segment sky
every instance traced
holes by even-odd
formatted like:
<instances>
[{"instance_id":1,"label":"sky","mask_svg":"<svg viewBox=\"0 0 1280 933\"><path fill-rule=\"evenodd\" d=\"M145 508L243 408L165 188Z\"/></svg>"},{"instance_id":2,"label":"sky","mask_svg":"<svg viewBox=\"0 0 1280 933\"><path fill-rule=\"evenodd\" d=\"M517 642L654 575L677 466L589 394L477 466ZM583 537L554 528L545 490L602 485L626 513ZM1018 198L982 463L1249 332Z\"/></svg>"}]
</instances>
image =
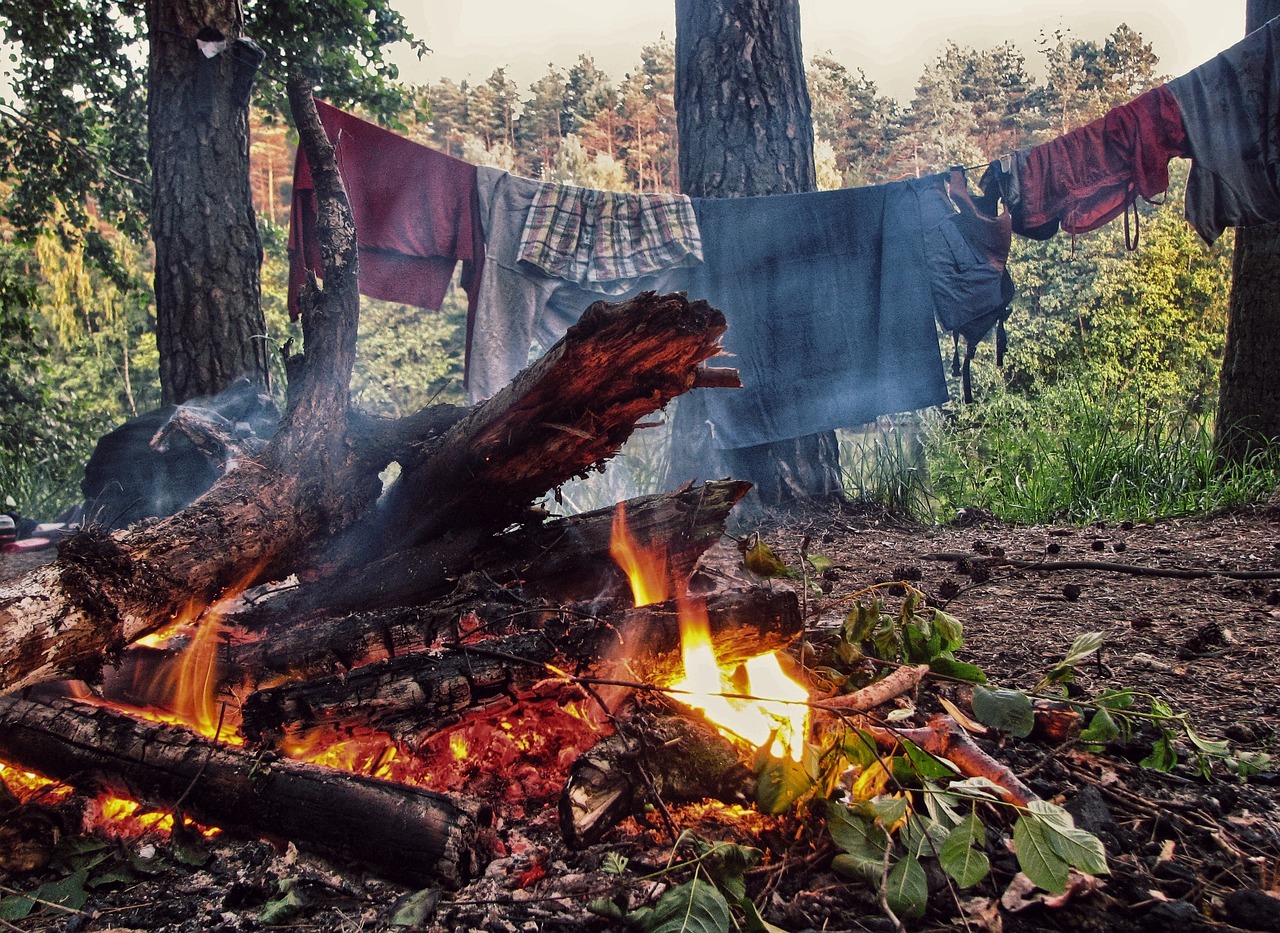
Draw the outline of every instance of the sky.
<instances>
[{"instance_id":1,"label":"sky","mask_svg":"<svg viewBox=\"0 0 1280 933\"><path fill-rule=\"evenodd\" d=\"M907 104L924 65L938 55L948 39L983 50L1010 39L1025 54L1031 72L1038 72L1037 37L1063 27L1076 37L1101 42L1119 23L1127 23L1153 45L1163 73L1173 76L1187 72L1243 37L1245 0L1031 0L888 0L800 0L802 41L806 58L827 51L848 68L859 68L886 93ZM445 78L482 80L501 65L523 90L552 64L568 69L584 51L616 82L637 64L641 47L664 34L674 38L674 0L397 0L411 30L434 50L420 62L410 53L398 57L403 79L418 84Z\"/></svg>"}]
</instances>

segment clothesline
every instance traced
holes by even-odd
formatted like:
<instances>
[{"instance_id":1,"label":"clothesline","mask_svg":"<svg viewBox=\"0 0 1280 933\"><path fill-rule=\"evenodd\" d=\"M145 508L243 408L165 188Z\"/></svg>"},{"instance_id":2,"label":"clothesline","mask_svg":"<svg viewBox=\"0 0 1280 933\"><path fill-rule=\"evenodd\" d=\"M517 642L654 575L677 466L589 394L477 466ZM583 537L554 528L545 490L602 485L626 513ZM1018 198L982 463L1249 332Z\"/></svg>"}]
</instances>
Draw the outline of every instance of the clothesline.
<instances>
[{"instance_id":1,"label":"clothesline","mask_svg":"<svg viewBox=\"0 0 1280 933\"><path fill-rule=\"evenodd\" d=\"M361 289L367 295L438 309L457 261L462 261L468 309L467 381L474 400L492 394L524 367L535 344L549 347L593 300L647 287L684 288L722 308L731 325L724 342L743 375L744 392L715 394L709 404L715 444L724 448L752 446L872 420L876 415L935 405L946 398L934 321L970 340L966 363L978 338L1007 315L1013 290L1007 284L1008 230L1034 238L1093 230L1167 188L1170 159L1191 157L1186 216L1209 243L1225 226L1280 220L1279 147L1270 137L1273 101L1280 101L1279 19L1192 72L1143 94L1081 128L985 165L980 198L972 198L963 177L950 185L944 174L868 187L756 198L690 200L705 255L699 265L691 249L670 250L672 239L644 240L664 224L649 197L537 181L465 163L318 102L352 201L361 253ZM318 258L307 226L314 218L304 154L300 153L290 234L291 296ZM658 266L633 267L640 242L657 243ZM995 222L1008 226L1000 238L989 235ZM616 269L603 277L583 270Z\"/></svg>"}]
</instances>

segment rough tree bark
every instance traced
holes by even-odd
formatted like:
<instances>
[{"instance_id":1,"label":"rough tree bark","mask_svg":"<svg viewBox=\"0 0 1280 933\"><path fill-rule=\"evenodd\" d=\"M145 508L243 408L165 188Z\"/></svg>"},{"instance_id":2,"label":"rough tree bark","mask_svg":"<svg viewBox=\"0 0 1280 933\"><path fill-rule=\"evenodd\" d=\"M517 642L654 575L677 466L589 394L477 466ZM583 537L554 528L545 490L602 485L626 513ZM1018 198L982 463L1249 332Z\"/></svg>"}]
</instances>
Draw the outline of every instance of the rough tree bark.
<instances>
[{"instance_id":1,"label":"rough tree bark","mask_svg":"<svg viewBox=\"0 0 1280 933\"><path fill-rule=\"evenodd\" d=\"M816 190L812 119L801 48L798 0L676 0L676 99L681 191L694 197L743 197ZM706 410L696 392L679 400L673 424L674 439L667 486L725 473L755 483L758 500L771 506L795 498L842 495L835 433L826 432L783 442L735 450L716 450L706 427Z\"/></svg>"},{"instance_id":2,"label":"rough tree bark","mask_svg":"<svg viewBox=\"0 0 1280 933\"><path fill-rule=\"evenodd\" d=\"M149 145L152 170L152 235L155 246L155 293L162 404L177 404L194 397L216 395L242 374L263 387L268 383L266 328L260 304L261 247L249 184L248 96L263 53L243 38L243 14L238 0L147 0L146 9L150 42Z\"/></svg>"},{"instance_id":3,"label":"rough tree bark","mask_svg":"<svg viewBox=\"0 0 1280 933\"><path fill-rule=\"evenodd\" d=\"M1280 438L1280 381L1276 376L1280 352L1280 224L1236 229L1232 282L1228 310L1228 322L1214 442L1219 454L1229 461L1243 462L1250 450L1271 439ZM1280 0L1249 0L1246 6L1246 32L1256 29L1280 13Z\"/></svg>"},{"instance_id":4,"label":"rough tree bark","mask_svg":"<svg viewBox=\"0 0 1280 933\"><path fill-rule=\"evenodd\" d=\"M385 781L225 745L199 737L184 728L137 720L109 709L59 701L49 705L13 697L0 698L0 755L7 761L44 774L73 777L79 789L93 788L156 804L180 808L185 815L229 831L256 835L265 833L312 850L373 865L384 875L412 883L437 882L456 888L474 877L488 857L482 838L491 816L483 804L457 800L417 787Z\"/></svg>"}]
</instances>

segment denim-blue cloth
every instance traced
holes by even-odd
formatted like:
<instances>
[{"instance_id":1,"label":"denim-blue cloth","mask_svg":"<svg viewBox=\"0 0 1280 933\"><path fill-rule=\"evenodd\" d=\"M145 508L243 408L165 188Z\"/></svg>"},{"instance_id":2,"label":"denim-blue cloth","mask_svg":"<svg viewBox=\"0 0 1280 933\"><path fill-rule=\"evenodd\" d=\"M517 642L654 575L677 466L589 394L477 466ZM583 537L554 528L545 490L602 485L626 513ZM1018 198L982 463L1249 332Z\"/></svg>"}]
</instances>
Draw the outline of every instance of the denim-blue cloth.
<instances>
[{"instance_id":1,"label":"denim-blue cloth","mask_svg":"<svg viewBox=\"0 0 1280 933\"><path fill-rule=\"evenodd\" d=\"M1192 159L1185 199L1185 216L1206 242L1212 244L1225 228L1280 222L1280 17L1263 25L1238 43L1188 73L1167 83L1180 108Z\"/></svg>"},{"instance_id":2,"label":"denim-blue cloth","mask_svg":"<svg viewBox=\"0 0 1280 933\"><path fill-rule=\"evenodd\" d=\"M738 367L744 388L704 391L715 446L724 449L748 447L871 422L879 415L937 406L948 400L924 244L924 224L937 224L951 211L943 191L943 175L923 179L835 191L729 199L693 199L704 248L704 265L691 270L690 298L704 298L724 313L730 325L722 343L732 357L722 363Z\"/></svg>"}]
</instances>

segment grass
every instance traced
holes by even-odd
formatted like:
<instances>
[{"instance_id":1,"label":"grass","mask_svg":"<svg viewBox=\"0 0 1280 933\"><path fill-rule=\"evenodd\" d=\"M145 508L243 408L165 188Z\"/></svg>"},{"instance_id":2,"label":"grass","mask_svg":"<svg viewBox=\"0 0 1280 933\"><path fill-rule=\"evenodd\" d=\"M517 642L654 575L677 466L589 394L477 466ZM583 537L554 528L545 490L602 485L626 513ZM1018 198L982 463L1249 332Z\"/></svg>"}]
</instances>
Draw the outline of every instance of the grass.
<instances>
[{"instance_id":1,"label":"grass","mask_svg":"<svg viewBox=\"0 0 1280 933\"><path fill-rule=\"evenodd\" d=\"M1241 465L1223 464L1214 453L1211 428L1205 418L1186 411L1166 412L1147 407L1141 399L1126 395L1101 397L1081 390L1066 390L1035 405L1022 399L1000 398L930 423L925 442L933 488L952 508L981 506L1008 520L1029 523L1085 523L1101 520L1150 520L1207 513L1256 503L1272 495L1280 481L1280 447L1261 446Z\"/></svg>"}]
</instances>

